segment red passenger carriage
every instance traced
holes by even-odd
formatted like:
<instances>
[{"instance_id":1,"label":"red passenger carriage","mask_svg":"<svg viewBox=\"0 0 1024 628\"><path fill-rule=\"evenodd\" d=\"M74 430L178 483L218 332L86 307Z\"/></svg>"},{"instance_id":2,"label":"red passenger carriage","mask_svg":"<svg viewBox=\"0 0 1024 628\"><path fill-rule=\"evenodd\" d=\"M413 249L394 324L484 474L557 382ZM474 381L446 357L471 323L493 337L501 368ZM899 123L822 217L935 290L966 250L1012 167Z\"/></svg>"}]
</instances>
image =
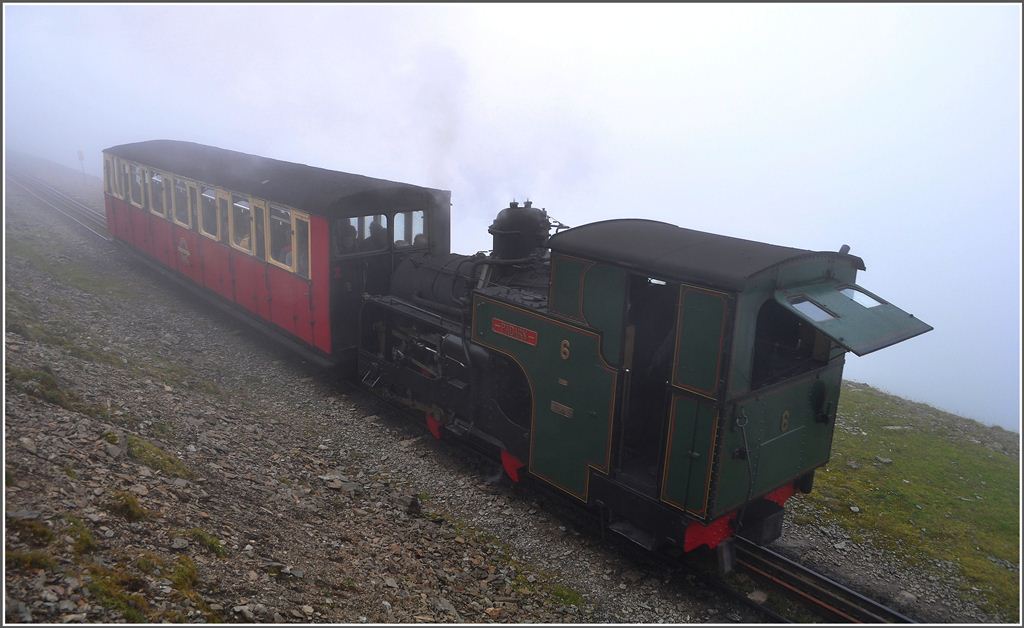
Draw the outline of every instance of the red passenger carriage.
<instances>
[{"instance_id":1,"label":"red passenger carriage","mask_svg":"<svg viewBox=\"0 0 1024 628\"><path fill-rule=\"evenodd\" d=\"M391 271L404 255L414 252L450 253L450 192L286 162L188 142L159 140L114 146L104 151L105 204L109 232L189 284L267 329L317 362L352 366L355 356L355 333L362 293L383 294L388 290Z\"/></svg>"}]
</instances>

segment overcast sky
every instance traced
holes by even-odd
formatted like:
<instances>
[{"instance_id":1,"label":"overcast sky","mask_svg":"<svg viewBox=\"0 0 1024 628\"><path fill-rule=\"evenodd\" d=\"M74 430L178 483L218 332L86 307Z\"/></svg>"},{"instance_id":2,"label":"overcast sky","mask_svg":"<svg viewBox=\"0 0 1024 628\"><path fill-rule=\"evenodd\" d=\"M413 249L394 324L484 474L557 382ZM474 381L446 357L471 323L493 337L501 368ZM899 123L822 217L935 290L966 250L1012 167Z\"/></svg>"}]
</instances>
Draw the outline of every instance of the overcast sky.
<instances>
[{"instance_id":1,"label":"overcast sky","mask_svg":"<svg viewBox=\"0 0 1024 628\"><path fill-rule=\"evenodd\" d=\"M807 249L836 250L845 243L867 263L857 282L934 326L935 331L862 358L849 354L845 376L967 416L1020 431L1021 7L1015 6L504 5L500 6L13 6L4 4L5 149L26 151L78 168L77 149L86 152L88 171L99 175L103 147L156 138L187 140L335 169L453 190L453 249L462 253L491 248L486 226L509 200L530 198L569 225L621 217L650 218L711 232Z\"/></svg>"}]
</instances>

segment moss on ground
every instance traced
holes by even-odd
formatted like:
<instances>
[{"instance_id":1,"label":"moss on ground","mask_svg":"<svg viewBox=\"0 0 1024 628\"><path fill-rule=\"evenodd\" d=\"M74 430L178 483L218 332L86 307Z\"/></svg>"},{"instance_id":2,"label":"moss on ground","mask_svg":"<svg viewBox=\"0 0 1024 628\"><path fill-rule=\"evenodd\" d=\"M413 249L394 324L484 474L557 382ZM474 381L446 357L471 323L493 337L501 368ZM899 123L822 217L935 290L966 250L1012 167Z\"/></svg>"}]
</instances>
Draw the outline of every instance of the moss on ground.
<instances>
[{"instance_id":1,"label":"moss on ground","mask_svg":"<svg viewBox=\"0 0 1024 628\"><path fill-rule=\"evenodd\" d=\"M38 370L7 365L6 369L7 381L10 389L21 392L66 409L96 418L106 419L110 417L107 407L86 402L73 390L64 389L53 373L45 366Z\"/></svg>"},{"instance_id":2,"label":"moss on ground","mask_svg":"<svg viewBox=\"0 0 1024 628\"><path fill-rule=\"evenodd\" d=\"M17 533L19 538L24 542L35 547L43 547L47 545L52 541L54 537L53 533L45 523L36 519L9 519L7 525L8 531Z\"/></svg>"},{"instance_id":3,"label":"moss on ground","mask_svg":"<svg viewBox=\"0 0 1024 628\"><path fill-rule=\"evenodd\" d=\"M73 550L79 555L93 552L99 547L93 534L86 524L80 518L66 514L64 518L68 525L67 533L73 540Z\"/></svg>"},{"instance_id":4,"label":"moss on ground","mask_svg":"<svg viewBox=\"0 0 1024 628\"><path fill-rule=\"evenodd\" d=\"M42 569L47 570L52 569L57 565L54 559L46 550L36 549L37 550L17 551L10 551L6 552L5 561L7 568L17 570L25 570Z\"/></svg>"},{"instance_id":5,"label":"moss on ground","mask_svg":"<svg viewBox=\"0 0 1024 628\"><path fill-rule=\"evenodd\" d=\"M127 438L127 445L128 455L132 458L156 471L160 471L174 477L189 478L193 476L192 472L176 457L164 451L154 444L142 438L129 434Z\"/></svg>"},{"instance_id":6,"label":"moss on ground","mask_svg":"<svg viewBox=\"0 0 1024 628\"><path fill-rule=\"evenodd\" d=\"M129 521L141 521L149 516L149 511L142 507L134 495L124 491L118 491L105 503L107 510L124 518Z\"/></svg>"},{"instance_id":7,"label":"moss on ground","mask_svg":"<svg viewBox=\"0 0 1024 628\"><path fill-rule=\"evenodd\" d=\"M199 528L192 528L187 532L188 536L194 540L213 554L219 557L226 556L226 550L219 539Z\"/></svg>"},{"instance_id":8,"label":"moss on ground","mask_svg":"<svg viewBox=\"0 0 1024 628\"><path fill-rule=\"evenodd\" d=\"M810 501L836 518L857 540L868 536L874 543L900 554L912 564L924 565L936 561L948 561L958 566L965 579L965 597L977 598L982 591L986 607L1007 619L1019 614L1019 573L1002 565L1017 564L1020 538L1018 526L1020 506L1018 457L985 446L984 434L1000 439L997 429L980 427L965 435L964 420L922 404L910 402L861 385L843 385L831 463L818 473Z\"/></svg>"}]
</instances>

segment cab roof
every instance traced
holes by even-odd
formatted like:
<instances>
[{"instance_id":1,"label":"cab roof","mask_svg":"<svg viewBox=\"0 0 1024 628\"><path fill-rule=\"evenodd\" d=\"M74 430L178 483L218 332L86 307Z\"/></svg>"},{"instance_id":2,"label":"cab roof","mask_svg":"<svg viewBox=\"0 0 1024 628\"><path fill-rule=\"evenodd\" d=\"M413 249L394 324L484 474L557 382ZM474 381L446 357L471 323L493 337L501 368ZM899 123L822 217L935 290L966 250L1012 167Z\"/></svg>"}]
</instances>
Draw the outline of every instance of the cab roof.
<instances>
[{"instance_id":1,"label":"cab roof","mask_svg":"<svg viewBox=\"0 0 1024 628\"><path fill-rule=\"evenodd\" d=\"M371 213L402 209L413 209L439 205L448 208L450 192L273 159L191 142L168 140L152 140L110 147L104 152L151 167L230 190L285 204L311 213L322 214Z\"/></svg>"},{"instance_id":2,"label":"cab roof","mask_svg":"<svg viewBox=\"0 0 1024 628\"><path fill-rule=\"evenodd\" d=\"M552 252L601 261L638 270L644 273L710 285L733 290L742 290L753 277L787 262L818 257L851 260L860 271L864 269L863 261L858 257L836 252L820 252L774 245L687 229L659 221L635 219L618 219L593 223L570 229L551 236L549 243Z\"/></svg>"}]
</instances>

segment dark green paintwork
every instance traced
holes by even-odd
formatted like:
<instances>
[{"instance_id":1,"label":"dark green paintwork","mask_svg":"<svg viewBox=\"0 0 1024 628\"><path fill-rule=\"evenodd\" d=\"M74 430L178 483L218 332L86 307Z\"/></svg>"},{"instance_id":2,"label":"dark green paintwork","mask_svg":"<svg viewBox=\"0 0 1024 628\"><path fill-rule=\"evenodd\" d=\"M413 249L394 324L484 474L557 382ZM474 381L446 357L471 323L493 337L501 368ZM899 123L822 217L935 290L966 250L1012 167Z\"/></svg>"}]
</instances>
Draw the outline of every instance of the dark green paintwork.
<instances>
[{"instance_id":1,"label":"dark green paintwork","mask_svg":"<svg viewBox=\"0 0 1024 628\"><path fill-rule=\"evenodd\" d=\"M584 276L584 308L585 319L589 325L602 333L602 351L606 361L617 366L621 364L622 352L622 340L625 321L626 273L623 269L603 264L595 264L587 270Z\"/></svg>"},{"instance_id":2,"label":"dark green paintwork","mask_svg":"<svg viewBox=\"0 0 1024 628\"><path fill-rule=\"evenodd\" d=\"M690 389L711 397L717 392L726 307L725 295L683 286L681 290L681 311L677 315L677 339L676 364L673 373L673 384Z\"/></svg>"},{"instance_id":3,"label":"dark green paintwork","mask_svg":"<svg viewBox=\"0 0 1024 628\"><path fill-rule=\"evenodd\" d=\"M824 281L775 292L776 300L834 340L858 355L864 355L929 331L933 328L894 305L884 302L872 307L866 307L846 296L839 291L847 285L836 281ZM792 306L792 302L805 297L823 307L836 317L825 321L810 320Z\"/></svg>"},{"instance_id":4,"label":"dark green paintwork","mask_svg":"<svg viewBox=\"0 0 1024 628\"><path fill-rule=\"evenodd\" d=\"M582 296L581 283L584 272L594 263L578 259L555 254L551 259L552 269L552 282L549 299L549 306L552 312L576 320L581 320L582 310Z\"/></svg>"},{"instance_id":5,"label":"dark green paintwork","mask_svg":"<svg viewBox=\"0 0 1024 628\"><path fill-rule=\"evenodd\" d=\"M716 415L714 402L685 393L676 393L673 400L674 411L671 418L669 449L666 461L668 466L663 485L662 499L695 514L703 515L706 505L706 490L714 433Z\"/></svg>"},{"instance_id":6,"label":"dark green paintwork","mask_svg":"<svg viewBox=\"0 0 1024 628\"><path fill-rule=\"evenodd\" d=\"M487 298L477 294L474 299L473 340L481 344L512 356L524 370L533 391L533 423L530 459L530 472L585 501L589 465L607 470L611 421L617 374L604 366L599 350L599 336L580 327L561 322L541 314ZM491 324L494 318L537 332L537 345L533 346L494 332ZM552 410L552 401L573 411L569 418ZM562 357L562 341L568 341L568 360Z\"/></svg>"},{"instance_id":7,"label":"dark green paintwork","mask_svg":"<svg viewBox=\"0 0 1024 628\"><path fill-rule=\"evenodd\" d=\"M731 405L729 414L720 421L721 441L713 515L723 514L745 502L749 495L755 497L777 487L811 469L826 463L830 454L835 412L839 394L842 366L841 359L819 373L790 380L739 400ZM818 380L824 383L824 401L830 402L828 422L816 421L812 390ZM754 481L749 491L747 462L732 455L744 446L742 432L737 426L736 417L747 416L746 435ZM789 410L788 429L782 430L783 413Z\"/></svg>"}]
</instances>

